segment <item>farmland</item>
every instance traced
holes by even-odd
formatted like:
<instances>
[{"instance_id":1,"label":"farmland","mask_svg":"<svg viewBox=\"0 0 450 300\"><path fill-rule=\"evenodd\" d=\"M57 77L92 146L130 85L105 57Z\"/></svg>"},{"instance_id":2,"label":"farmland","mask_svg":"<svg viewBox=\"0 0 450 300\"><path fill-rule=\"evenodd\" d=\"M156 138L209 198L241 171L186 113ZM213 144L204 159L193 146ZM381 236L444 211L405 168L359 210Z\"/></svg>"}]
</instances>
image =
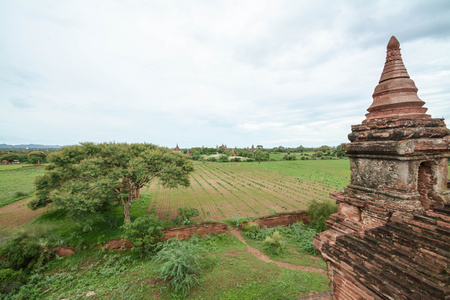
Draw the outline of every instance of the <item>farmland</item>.
<instances>
[{"instance_id":1,"label":"farmland","mask_svg":"<svg viewBox=\"0 0 450 300\"><path fill-rule=\"evenodd\" d=\"M33 181L35 177L44 173L44 167L24 167L21 165L0 165L0 207L14 202L19 200L33 193L34 189Z\"/></svg>"},{"instance_id":2,"label":"farmland","mask_svg":"<svg viewBox=\"0 0 450 300\"><path fill-rule=\"evenodd\" d=\"M320 201L328 200L330 192L335 192L345 187L349 182L349 160L320 160L318 161L275 161L260 163L214 163L196 162L195 171L191 177L191 184L190 188L171 189L163 188L161 183L157 180L153 181L148 188L143 189L142 194L147 194L151 199L148 210L155 213L161 220L169 220L175 217L177 208L184 207L195 207L199 209L201 214L198 220L218 220L239 217L266 215L278 212L283 212L306 208L307 202L313 199Z\"/></svg>"}]
</instances>

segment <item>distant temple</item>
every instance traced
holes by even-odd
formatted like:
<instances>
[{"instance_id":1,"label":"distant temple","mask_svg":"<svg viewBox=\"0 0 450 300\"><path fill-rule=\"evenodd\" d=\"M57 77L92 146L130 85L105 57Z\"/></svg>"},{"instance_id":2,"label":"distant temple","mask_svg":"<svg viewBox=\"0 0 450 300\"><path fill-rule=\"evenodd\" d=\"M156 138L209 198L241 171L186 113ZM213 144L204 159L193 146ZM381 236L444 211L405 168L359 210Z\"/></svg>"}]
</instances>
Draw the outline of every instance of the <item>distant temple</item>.
<instances>
[{"instance_id":1,"label":"distant temple","mask_svg":"<svg viewBox=\"0 0 450 300\"><path fill-rule=\"evenodd\" d=\"M177 152L181 152L183 151L179 148L178 143L177 143L176 147L172 149L173 151Z\"/></svg>"},{"instance_id":2,"label":"distant temple","mask_svg":"<svg viewBox=\"0 0 450 300\"><path fill-rule=\"evenodd\" d=\"M342 148L350 159L351 181L345 190L330 195L337 202L338 210L327 223L330 229L315 236L314 244L326 262L334 299L450 299L450 196L447 180L447 168L450 155L450 132L443 119L433 118L426 113L425 102L418 97L414 81L410 79L401 57L400 43L392 36L387 46L386 62L379 82L373 94L373 101L362 124L352 126L352 131L349 135L350 143L342 144Z\"/></svg>"}]
</instances>

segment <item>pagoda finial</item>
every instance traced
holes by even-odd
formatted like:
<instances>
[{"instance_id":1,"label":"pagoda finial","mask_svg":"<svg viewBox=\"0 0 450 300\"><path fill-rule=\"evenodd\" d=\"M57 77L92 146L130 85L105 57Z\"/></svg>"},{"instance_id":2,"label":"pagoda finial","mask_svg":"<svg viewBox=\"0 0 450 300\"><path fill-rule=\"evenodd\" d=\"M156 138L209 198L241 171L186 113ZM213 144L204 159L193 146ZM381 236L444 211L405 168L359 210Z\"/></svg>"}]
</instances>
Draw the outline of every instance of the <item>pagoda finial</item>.
<instances>
[{"instance_id":1,"label":"pagoda finial","mask_svg":"<svg viewBox=\"0 0 450 300\"><path fill-rule=\"evenodd\" d=\"M421 107L426 103L417 96L418 90L414 82L410 77L403 63L400 50L400 43L393 35L387 44L386 61L379 83L376 87L373 96L373 103L368 109L365 122L375 119L379 119L418 118L428 118L431 116L426 114L427 108Z\"/></svg>"}]
</instances>

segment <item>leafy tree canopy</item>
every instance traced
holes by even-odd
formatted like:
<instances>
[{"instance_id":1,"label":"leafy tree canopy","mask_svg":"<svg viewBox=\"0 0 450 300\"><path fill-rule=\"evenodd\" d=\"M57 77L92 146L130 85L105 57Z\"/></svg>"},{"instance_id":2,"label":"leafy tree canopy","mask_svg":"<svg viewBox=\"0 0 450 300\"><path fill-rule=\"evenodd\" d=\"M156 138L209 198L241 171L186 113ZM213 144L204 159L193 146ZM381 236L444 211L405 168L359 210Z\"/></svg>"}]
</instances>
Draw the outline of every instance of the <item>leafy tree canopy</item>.
<instances>
[{"instance_id":1,"label":"leafy tree canopy","mask_svg":"<svg viewBox=\"0 0 450 300\"><path fill-rule=\"evenodd\" d=\"M130 210L132 200L138 197L140 189L156 177L160 178L164 186L172 188L180 186L189 186L189 173L193 171L193 164L181 154L168 149L149 144L104 143L98 144L87 142L79 145L66 147L48 157L50 164L46 169L46 174L35 179L36 195L35 199L28 204L32 210L49 205L55 209L64 209L72 216L77 217L107 209L117 203L122 204L124 211L124 218L126 222L130 221Z\"/></svg>"}]
</instances>

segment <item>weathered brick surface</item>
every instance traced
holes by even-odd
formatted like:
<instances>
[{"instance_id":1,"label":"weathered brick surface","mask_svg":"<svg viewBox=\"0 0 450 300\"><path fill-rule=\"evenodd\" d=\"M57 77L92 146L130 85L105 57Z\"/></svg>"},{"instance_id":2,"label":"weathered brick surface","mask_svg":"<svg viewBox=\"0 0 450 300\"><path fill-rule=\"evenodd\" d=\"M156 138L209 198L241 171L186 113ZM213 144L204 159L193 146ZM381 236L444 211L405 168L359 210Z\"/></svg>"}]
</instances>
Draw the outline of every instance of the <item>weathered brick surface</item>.
<instances>
[{"instance_id":1,"label":"weathered brick surface","mask_svg":"<svg viewBox=\"0 0 450 300\"><path fill-rule=\"evenodd\" d=\"M274 215L258 218L251 221L258 223L261 228L266 227L270 228L280 226L287 226L298 222L302 222L305 224L309 224L310 217L306 211L295 211L287 213L282 213ZM240 228L247 223L247 221L240 224Z\"/></svg>"},{"instance_id":2,"label":"weathered brick surface","mask_svg":"<svg viewBox=\"0 0 450 300\"><path fill-rule=\"evenodd\" d=\"M415 217L413 221L409 220L388 223L384 226L368 230L362 233L354 233L338 237L334 245L324 244L322 248L323 253L327 256L334 280L333 287L335 299L353 299L348 297L357 295L365 299L424 299L448 299L450 295L450 235L442 235L437 231L437 227L429 224L440 222L444 214L435 211L421 214ZM450 213L450 205L445 206L446 214ZM444 222L449 226L449 222Z\"/></svg>"},{"instance_id":3,"label":"weathered brick surface","mask_svg":"<svg viewBox=\"0 0 450 300\"><path fill-rule=\"evenodd\" d=\"M180 239L185 239L189 238L195 234L197 235L204 236L210 234L225 234L228 228L225 223L217 222L205 222L202 223L191 225L180 226L165 228L164 231L163 241L168 239L177 237Z\"/></svg>"}]
</instances>

